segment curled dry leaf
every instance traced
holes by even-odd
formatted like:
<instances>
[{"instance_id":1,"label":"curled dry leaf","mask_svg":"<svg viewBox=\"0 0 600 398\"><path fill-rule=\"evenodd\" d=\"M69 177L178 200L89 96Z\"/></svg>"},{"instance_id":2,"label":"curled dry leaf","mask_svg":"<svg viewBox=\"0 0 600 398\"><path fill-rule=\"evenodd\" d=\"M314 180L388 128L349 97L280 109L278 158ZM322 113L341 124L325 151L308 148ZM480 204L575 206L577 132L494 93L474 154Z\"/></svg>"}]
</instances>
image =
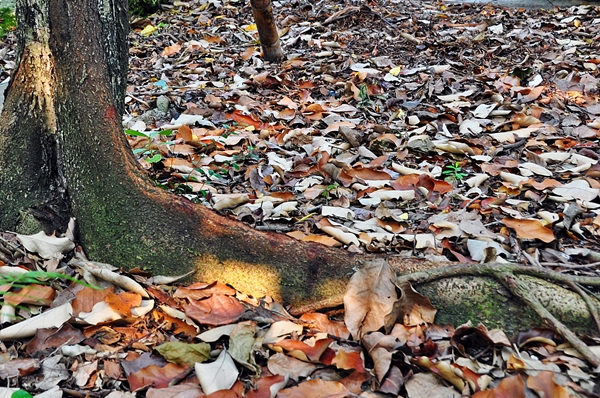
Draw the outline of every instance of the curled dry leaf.
<instances>
[{"instance_id":1,"label":"curled dry leaf","mask_svg":"<svg viewBox=\"0 0 600 398\"><path fill-rule=\"evenodd\" d=\"M39 254L43 259L58 258L62 258L62 253L71 250L75 247L74 243L68 238L59 238L55 236L47 236L42 230L36 234L32 235L26 235L16 234L16 237L27 250Z\"/></svg>"},{"instance_id":2,"label":"curled dry leaf","mask_svg":"<svg viewBox=\"0 0 600 398\"><path fill-rule=\"evenodd\" d=\"M109 282L129 292L136 293L140 295L145 298L149 298L149 296L145 289L138 283L129 277L110 271L106 269L100 269L91 264L88 266L85 265L81 268L84 268L94 276Z\"/></svg>"}]
</instances>

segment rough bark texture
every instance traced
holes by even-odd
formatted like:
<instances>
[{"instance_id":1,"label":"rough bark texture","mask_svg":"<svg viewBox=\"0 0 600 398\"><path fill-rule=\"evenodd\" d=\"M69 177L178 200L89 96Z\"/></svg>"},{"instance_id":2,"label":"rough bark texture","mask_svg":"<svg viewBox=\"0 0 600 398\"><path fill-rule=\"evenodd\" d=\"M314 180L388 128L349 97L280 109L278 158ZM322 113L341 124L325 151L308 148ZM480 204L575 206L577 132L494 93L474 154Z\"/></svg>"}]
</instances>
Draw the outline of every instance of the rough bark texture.
<instances>
[{"instance_id":1,"label":"rough bark texture","mask_svg":"<svg viewBox=\"0 0 600 398\"><path fill-rule=\"evenodd\" d=\"M19 0L17 4L19 48L19 63L6 95L6 102L0 120L0 230L13 230L22 227L28 213L48 220L47 231L64 228L65 218L56 218L56 214L77 217L78 236L90 258L126 268L149 267L157 274L180 274L195 269L197 280L226 282L247 293L258 295L269 295L287 304L300 305L339 296L345 291L346 282L364 257L353 257L345 252L314 244L303 243L280 235L255 231L238 222L222 217L203 207L166 193L151 184L133 156L121 128L122 93L125 85L127 13L125 0ZM513 311L506 310L506 295L498 285L490 285L486 278L474 279L473 291L494 292L480 296L484 301L473 304L473 295L457 294L456 285L431 285L430 296L445 321L460 323L467 320L489 323L522 314L522 306ZM396 270L405 272L436 266L405 259L392 259ZM539 318L532 317L529 322L518 323L519 328L540 323ZM588 321L578 314L570 320L586 325Z\"/></svg>"},{"instance_id":2,"label":"rough bark texture","mask_svg":"<svg viewBox=\"0 0 600 398\"><path fill-rule=\"evenodd\" d=\"M265 60L272 62L277 62L283 58L283 54L276 25L274 19L271 0L251 0L251 4L254 18L256 23Z\"/></svg>"}]
</instances>

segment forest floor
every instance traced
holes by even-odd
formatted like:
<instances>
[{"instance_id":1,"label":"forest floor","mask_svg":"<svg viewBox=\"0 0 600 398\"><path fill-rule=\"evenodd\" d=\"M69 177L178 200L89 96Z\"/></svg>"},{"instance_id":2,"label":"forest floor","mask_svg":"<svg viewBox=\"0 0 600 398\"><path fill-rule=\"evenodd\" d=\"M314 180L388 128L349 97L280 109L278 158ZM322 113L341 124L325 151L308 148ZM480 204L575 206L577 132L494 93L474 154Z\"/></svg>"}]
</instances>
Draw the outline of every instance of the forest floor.
<instances>
[{"instance_id":1,"label":"forest floor","mask_svg":"<svg viewBox=\"0 0 600 398\"><path fill-rule=\"evenodd\" d=\"M494 6L397 1L343 3L330 0L276 2L274 6L286 59L277 65L263 61L249 4L239 1L175 1L158 14L132 21L126 133L137 158L157 185L263 230L268 230L357 252L410 255L440 262L512 262L596 277L600 259L600 164L600 82L600 6L580 6L544 10L508 9ZM314 314L297 321L273 304L251 298L216 283L177 288L157 287L160 280L140 272L112 280L118 288L99 291L77 283L65 288L58 282L34 289L47 295L31 303L32 289L14 290L17 285L31 285L11 274L5 287L16 296L17 315L3 314L2 323L24 318L35 319L26 336L1 335L6 372L0 374L7 386L35 392L53 388L56 394L111 396L159 396L195 397L213 391L216 396L265 396L280 388L279 396L461 396L542 396L595 396L593 371L552 333L545 330L525 331L513 344L500 332L464 326L457 329L432 326L430 316L421 314L386 330L363 335L351 325ZM24 238L5 233L3 262L8 266L84 275L91 285L104 285L98 265L79 259L67 264L51 255L73 249L49 238L50 253L39 257L21 251L40 252ZM0 45L0 83L14 67L14 37L8 34ZM52 306L62 316L35 316L41 303ZM57 304L68 295L76 295L76 302ZM128 288L131 277L146 287ZM64 352L66 342L76 347L73 355Z\"/></svg>"}]
</instances>

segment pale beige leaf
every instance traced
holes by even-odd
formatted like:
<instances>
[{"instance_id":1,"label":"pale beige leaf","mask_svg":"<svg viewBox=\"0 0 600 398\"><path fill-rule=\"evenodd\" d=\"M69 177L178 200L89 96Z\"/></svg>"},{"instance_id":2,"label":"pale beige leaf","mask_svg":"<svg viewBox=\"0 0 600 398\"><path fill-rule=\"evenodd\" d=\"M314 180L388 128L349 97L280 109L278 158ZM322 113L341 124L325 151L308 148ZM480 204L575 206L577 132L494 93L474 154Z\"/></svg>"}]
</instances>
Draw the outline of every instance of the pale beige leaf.
<instances>
[{"instance_id":1,"label":"pale beige leaf","mask_svg":"<svg viewBox=\"0 0 600 398\"><path fill-rule=\"evenodd\" d=\"M28 251L39 254L43 259L58 258L62 258L62 253L71 250L75 247L74 243L68 238L60 238L53 236L47 236L42 230L36 234L32 235L26 235L16 234L17 238Z\"/></svg>"},{"instance_id":2,"label":"pale beige leaf","mask_svg":"<svg viewBox=\"0 0 600 398\"><path fill-rule=\"evenodd\" d=\"M47 328L58 328L68 321L72 316L73 309L70 303L66 303L58 307L53 308L34 317L27 319L9 327L0 330L0 341L24 338L34 336L38 329Z\"/></svg>"},{"instance_id":3,"label":"pale beige leaf","mask_svg":"<svg viewBox=\"0 0 600 398\"><path fill-rule=\"evenodd\" d=\"M226 350L223 350L215 361L210 363L195 363L195 372L203 391L207 395L219 390L226 390L232 387L236 381L239 373L234 362Z\"/></svg>"}]
</instances>

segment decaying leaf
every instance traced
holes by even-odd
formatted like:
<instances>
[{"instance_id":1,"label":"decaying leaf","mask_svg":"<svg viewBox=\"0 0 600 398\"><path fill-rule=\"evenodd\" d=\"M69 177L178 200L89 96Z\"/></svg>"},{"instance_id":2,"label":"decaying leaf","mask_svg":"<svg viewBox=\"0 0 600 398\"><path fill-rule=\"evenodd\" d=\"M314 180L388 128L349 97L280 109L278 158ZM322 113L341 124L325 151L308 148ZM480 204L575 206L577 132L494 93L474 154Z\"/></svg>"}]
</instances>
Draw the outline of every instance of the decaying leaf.
<instances>
[{"instance_id":1,"label":"decaying leaf","mask_svg":"<svg viewBox=\"0 0 600 398\"><path fill-rule=\"evenodd\" d=\"M344 297L345 317L346 324L351 334L355 339L359 339L366 333L377 330L384 326L384 319L392 310L393 305L397 298L396 288L394 284L395 274L387 262L381 258L367 263L351 277Z\"/></svg>"}]
</instances>

